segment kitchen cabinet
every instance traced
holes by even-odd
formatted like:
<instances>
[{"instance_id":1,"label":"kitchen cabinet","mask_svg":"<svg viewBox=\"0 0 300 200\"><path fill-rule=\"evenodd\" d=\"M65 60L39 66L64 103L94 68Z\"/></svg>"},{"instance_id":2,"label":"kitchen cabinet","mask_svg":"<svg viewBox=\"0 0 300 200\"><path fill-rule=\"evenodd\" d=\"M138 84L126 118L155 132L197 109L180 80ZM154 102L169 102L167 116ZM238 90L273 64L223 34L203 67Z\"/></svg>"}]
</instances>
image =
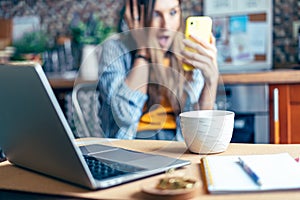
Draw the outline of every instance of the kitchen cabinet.
<instances>
[{"instance_id":1,"label":"kitchen cabinet","mask_svg":"<svg viewBox=\"0 0 300 200\"><path fill-rule=\"evenodd\" d=\"M294 84L269 84L269 91L270 97L269 102L270 110L269 108L270 114L270 143L274 143L291 144L300 143L300 121L299 123L300 115L300 86L299 82ZM276 142L276 129L274 117L276 114L276 103L276 93L273 92L278 88L278 131L279 141Z\"/></svg>"}]
</instances>

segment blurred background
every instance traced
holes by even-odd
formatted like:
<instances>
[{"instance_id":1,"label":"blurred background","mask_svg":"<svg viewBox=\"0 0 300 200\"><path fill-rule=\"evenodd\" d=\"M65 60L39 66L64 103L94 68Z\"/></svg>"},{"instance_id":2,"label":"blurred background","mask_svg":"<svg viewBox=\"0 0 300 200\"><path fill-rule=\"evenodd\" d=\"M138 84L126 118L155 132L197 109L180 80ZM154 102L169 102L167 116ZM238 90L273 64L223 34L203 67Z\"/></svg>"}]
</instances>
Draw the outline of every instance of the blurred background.
<instances>
[{"instance_id":1,"label":"blurred background","mask_svg":"<svg viewBox=\"0 0 300 200\"><path fill-rule=\"evenodd\" d=\"M82 44L90 44L100 42L111 32L113 32L117 29L120 17L119 14L123 6L123 1L105 0L34 0L0 0L0 50L2 50L22 35L20 31L26 29L26 22L28 26L36 26L34 29L40 31L34 36L26 36L30 37L40 36L40 47L34 47L36 51L43 51L56 48L59 49L60 45L68 45L70 38L78 45L73 48L78 48ZM290 64L298 63L297 52L297 38L294 34L295 28L298 24L300 19L300 1L296 0L273 0L273 60L274 68L286 67ZM183 12L185 17L189 15L203 15L203 0L183 0ZM97 25L102 34L101 36L91 32L89 25L95 25L95 23L101 23ZM83 35L97 38L95 39L89 38L85 40L79 37ZM75 57L73 62L78 65L78 56L75 52ZM19 29L19 33L15 33L16 31L12 30L12 26ZM24 49L20 51L30 52L30 49ZM79 66L69 66L66 70ZM25 48L20 44L16 44L20 48ZM45 66L46 70L60 70L58 69L49 69Z\"/></svg>"},{"instance_id":2,"label":"blurred background","mask_svg":"<svg viewBox=\"0 0 300 200\"><path fill-rule=\"evenodd\" d=\"M104 0L0 0L0 63L10 60L33 60L40 62L50 81L52 87L72 129L75 130L72 103L72 89L80 66L80 74L85 80L94 81L98 78L97 60L101 50L95 47L112 34L118 31L119 24L124 1ZM300 86L300 77L292 79L294 71L285 76L285 80L278 82L278 77L274 76L269 82L264 79L265 75L245 80L245 76L232 75L220 90L216 104L216 108L236 111L234 142L267 143L272 142L273 132L272 126L273 98L273 88L283 87L287 92L281 91L282 104L280 112L285 113L282 118L289 120L287 123L283 122L280 127L286 127L282 133L288 133L294 137L287 142L300 142L299 132L300 128L297 121L300 115L300 109L293 108L300 105L300 97L295 96L296 102L285 101L284 97L291 100L293 95L299 94ZM300 0L182 0L182 7L184 19L190 15L204 15L207 4L212 5L210 12L217 18L221 15L231 21L231 16L241 15L249 17L249 21L241 25L252 24L251 38L259 38L264 35L255 33L257 21L250 18L262 12L257 10L264 9L263 14L267 11L267 18L271 20L260 19L266 38L261 40L264 48L269 48L264 53L270 62L270 68L264 67L270 74L278 69L290 69L300 64L300 45L299 41L300 31ZM240 70L238 65L234 73L250 74L252 72ZM84 60L85 55L90 55L85 64ZM237 9L242 5L244 6L244 10ZM290 117L290 113L297 117ZM216 14L216 10L221 11Z\"/></svg>"}]
</instances>

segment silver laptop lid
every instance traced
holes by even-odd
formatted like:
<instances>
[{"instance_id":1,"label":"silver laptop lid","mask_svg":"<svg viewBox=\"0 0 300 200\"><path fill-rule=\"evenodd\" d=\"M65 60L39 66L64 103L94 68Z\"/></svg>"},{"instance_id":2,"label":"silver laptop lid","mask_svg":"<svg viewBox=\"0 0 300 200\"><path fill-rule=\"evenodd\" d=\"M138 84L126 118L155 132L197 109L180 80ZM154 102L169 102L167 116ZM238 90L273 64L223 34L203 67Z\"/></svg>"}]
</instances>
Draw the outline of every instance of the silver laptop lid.
<instances>
[{"instance_id":1,"label":"silver laptop lid","mask_svg":"<svg viewBox=\"0 0 300 200\"><path fill-rule=\"evenodd\" d=\"M0 65L0 145L3 149L9 161L17 165L75 183L86 187L93 188L95 187L92 177L78 147L74 143L74 136L67 122L48 81L40 65L33 63L17 63L19 64Z\"/></svg>"},{"instance_id":2,"label":"silver laptop lid","mask_svg":"<svg viewBox=\"0 0 300 200\"><path fill-rule=\"evenodd\" d=\"M163 172L171 168L175 168L190 164L190 162L169 157L142 153L113 147L114 151L95 151L88 149L89 153L98 159L102 159L113 162L126 163L130 165L146 169L135 173L130 173L120 177L113 177L102 180L95 180L92 175L85 161L79 148L75 143L75 138L70 128L58 103L50 85L40 65L31 63L27 63L21 64L19 63L15 65L0 65L0 147L2 147L9 161L17 165L27 168L92 189L107 187Z\"/></svg>"}]
</instances>

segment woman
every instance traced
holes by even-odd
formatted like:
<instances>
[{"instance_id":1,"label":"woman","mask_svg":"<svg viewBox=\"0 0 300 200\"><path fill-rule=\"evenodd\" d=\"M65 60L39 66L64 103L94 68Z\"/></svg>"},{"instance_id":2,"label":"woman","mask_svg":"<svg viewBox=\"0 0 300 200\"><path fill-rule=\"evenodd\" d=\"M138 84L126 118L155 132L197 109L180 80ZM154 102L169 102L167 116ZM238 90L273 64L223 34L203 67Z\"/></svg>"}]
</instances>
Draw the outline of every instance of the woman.
<instances>
[{"instance_id":1,"label":"woman","mask_svg":"<svg viewBox=\"0 0 300 200\"><path fill-rule=\"evenodd\" d=\"M101 73L98 86L100 93L99 99L101 106L99 113L102 128L107 137L127 139L151 139L174 140L182 140L178 116L180 112L198 109L212 109L214 104L219 75L216 60L216 51L214 38L211 34L211 43L206 42L193 35L191 36L195 42L183 39L181 4L181 0L151 0L147 1L135 0L126 0L124 19L130 31L125 33L118 39L110 40L104 43L100 63ZM194 70L186 72L182 67L183 62L193 66ZM193 48L196 52L185 51L184 47Z\"/></svg>"}]
</instances>

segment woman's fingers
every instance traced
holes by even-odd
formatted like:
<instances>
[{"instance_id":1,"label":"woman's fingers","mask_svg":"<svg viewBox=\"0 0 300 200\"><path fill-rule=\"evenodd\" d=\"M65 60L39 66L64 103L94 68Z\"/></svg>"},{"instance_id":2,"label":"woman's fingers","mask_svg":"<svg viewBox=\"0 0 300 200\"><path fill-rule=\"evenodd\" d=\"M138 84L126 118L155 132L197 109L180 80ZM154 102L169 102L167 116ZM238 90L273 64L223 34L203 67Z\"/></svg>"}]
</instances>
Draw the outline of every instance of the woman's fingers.
<instances>
[{"instance_id":1,"label":"woman's fingers","mask_svg":"<svg viewBox=\"0 0 300 200\"><path fill-rule=\"evenodd\" d=\"M216 40L213 34L211 33L210 39L211 38L210 40L212 45L215 46L216 44Z\"/></svg>"},{"instance_id":2,"label":"woman's fingers","mask_svg":"<svg viewBox=\"0 0 300 200\"><path fill-rule=\"evenodd\" d=\"M208 57L195 52L186 51L182 52L182 53L184 57L183 62L184 62L193 66L202 70L204 70L205 66L210 65L210 59Z\"/></svg>"},{"instance_id":3,"label":"woman's fingers","mask_svg":"<svg viewBox=\"0 0 300 200\"><path fill-rule=\"evenodd\" d=\"M200 50L200 46L204 47L204 49L208 49L214 52L216 52L217 48L216 50L215 43L215 38L211 32L210 38L210 42L209 43L198 36L194 35L190 35L190 36L194 41L195 42L186 43L192 45L193 45L195 49Z\"/></svg>"},{"instance_id":4,"label":"woman's fingers","mask_svg":"<svg viewBox=\"0 0 300 200\"><path fill-rule=\"evenodd\" d=\"M138 5L137 0L131 0L133 4L132 5L132 20L135 22L133 23L137 23L138 25L139 21L139 16Z\"/></svg>"},{"instance_id":5,"label":"woman's fingers","mask_svg":"<svg viewBox=\"0 0 300 200\"><path fill-rule=\"evenodd\" d=\"M144 23L144 10L142 5L141 7L138 3L138 0L126 0L125 15L125 20L130 30L131 29L142 28L142 26Z\"/></svg>"},{"instance_id":6,"label":"woman's fingers","mask_svg":"<svg viewBox=\"0 0 300 200\"><path fill-rule=\"evenodd\" d=\"M186 49L182 52L187 52L188 54L191 50L193 51L198 53L196 54L200 54L206 56L211 57L211 52L209 52L209 49L195 42L189 41L191 40L184 39L183 41L184 45L188 48L188 50Z\"/></svg>"},{"instance_id":7,"label":"woman's fingers","mask_svg":"<svg viewBox=\"0 0 300 200\"><path fill-rule=\"evenodd\" d=\"M217 81L219 72L218 71L217 65L215 65L213 61L206 56L200 55L196 53L192 52L183 52L183 54L185 57L183 60L183 62L192 66L196 68L197 69L201 70L202 73L206 81L206 83L211 84Z\"/></svg>"},{"instance_id":8,"label":"woman's fingers","mask_svg":"<svg viewBox=\"0 0 300 200\"><path fill-rule=\"evenodd\" d=\"M192 41L186 39L183 41L186 47L186 48L183 52L182 50L182 54L184 57L183 62L193 66L196 68L201 70L203 75L208 82L214 82L216 78L217 76L218 78L218 69L216 60L217 52L215 45L215 39L212 34L210 38L210 43L209 43L198 37L193 35L191 35Z\"/></svg>"},{"instance_id":9,"label":"woman's fingers","mask_svg":"<svg viewBox=\"0 0 300 200\"><path fill-rule=\"evenodd\" d=\"M125 16L124 16L128 26L131 32L132 37L136 44L138 48L142 48L146 46L147 36L146 30L142 29L144 28L144 14L145 16L144 9L144 5L140 4L139 4L138 0L126 0Z\"/></svg>"},{"instance_id":10,"label":"woman's fingers","mask_svg":"<svg viewBox=\"0 0 300 200\"><path fill-rule=\"evenodd\" d=\"M137 0L126 0L125 15L125 20L128 25L129 28L132 29L136 28L140 28L140 27L141 21L140 23L141 16L139 16L139 10L139 6ZM142 15L143 13L144 12L140 12ZM140 8L141 10L143 9L141 8Z\"/></svg>"},{"instance_id":11,"label":"woman's fingers","mask_svg":"<svg viewBox=\"0 0 300 200\"><path fill-rule=\"evenodd\" d=\"M191 34L190 36L196 43L200 44L206 48L209 48L209 43L201 38L202 37L196 36L198 35Z\"/></svg>"},{"instance_id":12,"label":"woman's fingers","mask_svg":"<svg viewBox=\"0 0 300 200\"><path fill-rule=\"evenodd\" d=\"M209 43L205 41L197 36L191 35L191 38L195 41L193 41L186 39L183 40L184 45L188 48L183 51L184 54L183 55L187 56L192 59L207 63L207 60L209 60L209 62L213 61L214 63L216 62L217 50L216 46L215 45L215 39L213 35L211 33L211 43ZM208 59L203 60L200 60L207 57ZM201 55L202 55L202 57L198 56ZM192 51L193 53L190 52Z\"/></svg>"},{"instance_id":13,"label":"woman's fingers","mask_svg":"<svg viewBox=\"0 0 300 200\"><path fill-rule=\"evenodd\" d=\"M139 6L140 10L140 14L139 18L140 20L140 24L144 26L144 17L145 13L144 12L144 4L140 5Z\"/></svg>"},{"instance_id":14,"label":"woman's fingers","mask_svg":"<svg viewBox=\"0 0 300 200\"><path fill-rule=\"evenodd\" d=\"M132 0L126 0L125 11L125 16L124 17L126 22L129 27L130 27L131 19L130 21L131 17L131 4L130 6L131 2L130 1Z\"/></svg>"}]
</instances>

